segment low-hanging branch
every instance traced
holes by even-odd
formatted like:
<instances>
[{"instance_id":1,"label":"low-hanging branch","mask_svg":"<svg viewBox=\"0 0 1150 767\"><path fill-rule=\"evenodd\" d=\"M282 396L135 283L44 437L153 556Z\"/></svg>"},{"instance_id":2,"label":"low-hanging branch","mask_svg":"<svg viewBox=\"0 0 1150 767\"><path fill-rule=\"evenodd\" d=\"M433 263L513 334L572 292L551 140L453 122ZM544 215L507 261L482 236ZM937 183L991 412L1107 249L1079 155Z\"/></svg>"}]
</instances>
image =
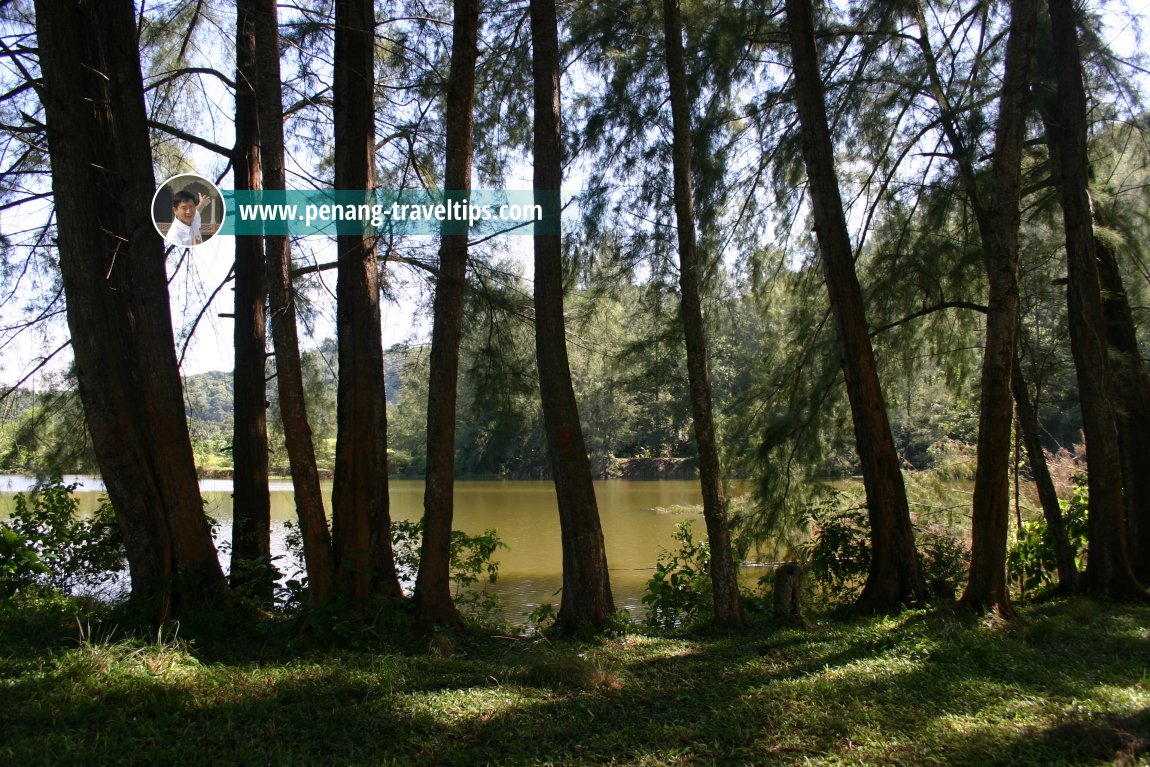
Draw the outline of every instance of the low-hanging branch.
<instances>
[{"instance_id":1,"label":"low-hanging branch","mask_svg":"<svg viewBox=\"0 0 1150 767\"><path fill-rule=\"evenodd\" d=\"M933 306L923 308L898 320L883 325L872 330L870 334L873 337L883 332L908 323L916 319L938 311L955 308L972 310L986 315L987 306L967 301L945 301Z\"/></svg>"}]
</instances>

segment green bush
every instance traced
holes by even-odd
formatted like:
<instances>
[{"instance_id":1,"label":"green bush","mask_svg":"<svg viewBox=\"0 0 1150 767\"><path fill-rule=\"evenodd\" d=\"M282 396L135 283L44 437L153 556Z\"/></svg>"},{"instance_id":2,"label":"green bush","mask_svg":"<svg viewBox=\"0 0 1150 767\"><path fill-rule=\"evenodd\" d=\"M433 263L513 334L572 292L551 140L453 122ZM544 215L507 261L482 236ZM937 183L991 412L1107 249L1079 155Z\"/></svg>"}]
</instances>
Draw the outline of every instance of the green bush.
<instances>
[{"instance_id":1,"label":"green bush","mask_svg":"<svg viewBox=\"0 0 1150 767\"><path fill-rule=\"evenodd\" d=\"M698 623L713 610L713 597L710 575L710 555L709 544L707 540L694 541L690 522L679 522L673 538L680 544L675 551L663 551L659 556L655 573L648 582L642 601L648 608L648 621L650 625L666 629Z\"/></svg>"},{"instance_id":2,"label":"green bush","mask_svg":"<svg viewBox=\"0 0 1150 767\"><path fill-rule=\"evenodd\" d=\"M486 590L485 584L497 582L499 563L493 557L499 548L506 548L494 530L488 530L477 536L453 529L451 536L450 553L450 575L454 588L453 598L457 606L469 617L486 620L496 615L501 608L498 596ZM391 523L391 536L397 574L402 584L414 584L418 572L423 534L422 521L400 521ZM289 611L299 610L306 601L306 578L298 574L285 582L280 596L283 607ZM297 525L287 522L286 547L296 560L303 561L302 537Z\"/></svg>"},{"instance_id":3,"label":"green bush","mask_svg":"<svg viewBox=\"0 0 1150 767\"><path fill-rule=\"evenodd\" d=\"M807 570L827 601L833 605L843 604L853 601L861 591L869 569L871 557L866 509L860 505L844 507L845 499L840 491L829 487L810 511L808 519L813 531L811 539L803 549Z\"/></svg>"},{"instance_id":4,"label":"green bush","mask_svg":"<svg viewBox=\"0 0 1150 767\"><path fill-rule=\"evenodd\" d=\"M499 562L493 558L497 550L505 547L494 530L486 530L483 534L473 535L454 529L451 534L450 553L450 575L454 588L453 599L462 612L475 619L489 619L499 612L500 603L497 595L487 591L483 585L476 589L477 584L488 584L497 582ZM423 529L422 522L392 521L392 540L397 572L402 583L414 583L419 566Z\"/></svg>"},{"instance_id":5,"label":"green bush","mask_svg":"<svg viewBox=\"0 0 1150 767\"><path fill-rule=\"evenodd\" d=\"M36 551L25 538L1 523L0 526L0 599L9 599L22 589L33 585L51 573Z\"/></svg>"},{"instance_id":6,"label":"green bush","mask_svg":"<svg viewBox=\"0 0 1150 767\"><path fill-rule=\"evenodd\" d=\"M1023 592L1039 590L1053 586L1057 578L1057 563L1054 547L1045 518L1040 517L1023 523L1020 536L1011 546L1008 553L1007 564L1011 579L1017 583ZM1089 494L1086 475L1079 473L1072 477L1073 487L1069 501L1060 501L1064 527L1070 544L1076 555L1076 564L1080 569L1087 546Z\"/></svg>"},{"instance_id":7,"label":"green bush","mask_svg":"<svg viewBox=\"0 0 1150 767\"><path fill-rule=\"evenodd\" d=\"M814 533L805 548L806 566L825 601L832 606L841 606L854 601L861 592L869 572L871 557L868 520L865 506L858 505L843 507L845 500L841 492L829 488L811 511L808 518ZM962 541L943 529L915 527L916 542L925 582L935 587L943 583L955 588L966 578L971 555Z\"/></svg>"},{"instance_id":8,"label":"green bush","mask_svg":"<svg viewBox=\"0 0 1150 767\"><path fill-rule=\"evenodd\" d=\"M79 513L79 502L74 493L79 483L66 483L57 475L29 494L18 493L14 499L14 508L7 526L9 531L19 538L36 554L46 570L30 574L34 582L57 590L65 594L80 591L98 591L108 588L118 580L126 565L123 541L110 504L104 498L93 515L83 519Z\"/></svg>"},{"instance_id":9,"label":"green bush","mask_svg":"<svg viewBox=\"0 0 1150 767\"><path fill-rule=\"evenodd\" d=\"M963 542L945 530L934 528L917 528L916 533L917 547L922 559L923 574L928 585L937 593L939 584L946 584L950 590L957 590L967 577L970 564L970 552Z\"/></svg>"}]
</instances>

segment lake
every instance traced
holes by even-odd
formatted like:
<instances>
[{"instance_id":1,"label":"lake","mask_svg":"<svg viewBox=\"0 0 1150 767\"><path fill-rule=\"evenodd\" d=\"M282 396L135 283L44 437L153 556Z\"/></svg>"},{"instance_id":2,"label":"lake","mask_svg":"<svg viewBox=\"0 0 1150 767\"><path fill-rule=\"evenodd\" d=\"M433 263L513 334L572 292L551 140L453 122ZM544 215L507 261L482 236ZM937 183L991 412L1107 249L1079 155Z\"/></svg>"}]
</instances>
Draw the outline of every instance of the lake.
<instances>
[{"instance_id":1,"label":"lake","mask_svg":"<svg viewBox=\"0 0 1150 767\"><path fill-rule=\"evenodd\" d=\"M496 553L500 565L498 583L488 587L502 598L505 617L514 622L524 622L526 613L539 604L551 602L558 609L561 580L561 545L554 485L549 481L460 481L455 486L455 529L477 534L494 528L507 548ZM628 609L637 619L646 614L641 602L646 581L651 578L660 550L674 546L673 535L677 522L692 521L698 538L704 534L699 483L687 480L632 481L606 480L595 483L616 607ZM422 515L423 480L390 480L389 487L392 518L417 521ZM230 538L231 508L231 483L227 480L205 480L200 483L208 514L220 522L221 541ZM284 522L295 518L292 487L289 481L272 481L273 547L277 554L284 552ZM65 477L65 481L83 483L77 491L83 512L94 510L103 487L97 477ZM0 517L8 516L15 492L28 488L32 482L26 478L0 475ZM323 483L330 515L331 481Z\"/></svg>"}]
</instances>

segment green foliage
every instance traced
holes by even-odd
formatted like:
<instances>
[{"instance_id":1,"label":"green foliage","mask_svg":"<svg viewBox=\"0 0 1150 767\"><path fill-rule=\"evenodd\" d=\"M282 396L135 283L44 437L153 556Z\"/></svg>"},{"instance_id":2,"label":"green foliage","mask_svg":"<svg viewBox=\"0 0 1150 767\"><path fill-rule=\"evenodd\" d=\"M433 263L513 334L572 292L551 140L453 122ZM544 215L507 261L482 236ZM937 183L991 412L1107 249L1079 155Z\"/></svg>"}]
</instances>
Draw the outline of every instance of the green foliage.
<instances>
[{"instance_id":1,"label":"green foliage","mask_svg":"<svg viewBox=\"0 0 1150 767\"><path fill-rule=\"evenodd\" d=\"M835 605L845 604L857 597L864 583L870 564L870 548L865 507L858 505L843 507L843 494L835 488L825 488L809 511L809 522L813 529L812 538L804 548L807 568L828 602Z\"/></svg>"},{"instance_id":2,"label":"green foliage","mask_svg":"<svg viewBox=\"0 0 1150 767\"><path fill-rule=\"evenodd\" d=\"M1019 540L1012 543L1008 552L1007 565L1011 578L1026 592L1045 589L1055 585L1057 578L1057 561L1047 522L1043 516L1023 523ZM1069 501L1059 500L1065 530L1069 543L1076 556L1076 564L1080 568L1087 547L1089 494L1086 475L1080 473L1073 476L1073 487Z\"/></svg>"},{"instance_id":3,"label":"green foliage","mask_svg":"<svg viewBox=\"0 0 1150 767\"><path fill-rule=\"evenodd\" d=\"M284 574L277 566L277 561L285 558L281 556L261 557L254 560L241 560L237 562L233 561L233 569L228 576L233 588L240 594L253 597L258 600L263 601L274 592L279 581L284 578ZM222 547L217 544L217 550L222 551Z\"/></svg>"},{"instance_id":4,"label":"green foliage","mask_svg":"<svg viewBox=\"0 0 1150 767\"><path fill-rule=\"evenodd\" d=\"M24 541L37 555L46 570L35 573L34 582L67 593L80 590L98 591L114 584L126 566L123 542L110 504L104 498L93 515L84 519L79 512L79 501L74 493L79 483L64 483L58 474L29 495L18 493L14 499L14 506L7 530Z\"/></svg>"},{"instance_id":5,"label":"green foliage","mask_svg":"<svg viewBox=\"0 0 1150 767\"><path fill-rule=\"evenodd\" d=\"M865 505L848 505L845 495L837 489L825 487L809 514L809 523L813 529L811 539L801 548L807 562L806 566L819 588L822 599L831 607L842 606L854 601L860 593L869 571L871 556L868 521ZM966 576L970 560L969 551L960 539L942 526L916 526L915 536L924 578L928 584L956 587Z\"/></svg>"},{"instance_id":6,"label":"green foliage","mask_svg":"<svg viewBox=\"0 0 1150 767\"><path fill-rule=\"evenodd\" d=\"M531 627L533 633L542 633L555 623L558 614L556 609L552 603L549 602L540 604L526 613L526 617Z\"/></svg>"},{"instance_id":7,"label":"green foliage","mask_svg":"<svg viewBox=\"0 0 1150 767\"><path fill-rule=\"evenodd\" d=\"M648 623L653 626L668 629L685 626L699 622L712 611L713 601L710 574L710 553L708 540L694 540L691 522L680 522L673 537L679 544L676 550L662 552L658 560L655 573L648 582L642 601L648 608Z\"/></svg>"},{"instance_id":8,"label":"green foliage","mask_svg":"<svg viewBox=\"0 0 1150 767\"><path fill-rule=\"evenodd\" d=\"M3 470L34 475L46 475L66 469L81 473L93 472L98 467L85 424L83 411L74 377L66 374L51 377L46 389L38 391L27 389L12 390L0 403L0 446L0 466Z\"/></svg>"},{"instance_id":9,"label":"green foliage","mask_svg":"<svg viewBox=\"0 0 1150 767\"><path fill-rule=\"evenodd\" d=\"M931 588L936 589L942 583L955 590L966 579L970 564L970 551L958 537L941 528L918 528L916 532L916 540L926 582Z\"/></svg>"},{"instance_id":10,"label":"green foliage","mask_svg":"<svg viewBox=\"0 0 1150 767\"><path fill-rule=\"evenodd\" d=\"M36 551L25 538L0 523L0 599L9 599L21 589L30 586L51 573Z\"/></svg>"},{"instance_id":11,"label":"green foliage","mask_svg":"<svg viewBox=\"0 0 1150 767\"><path fill-rule=\"evenodd\" d=\"M508 547L499 540L496 530L487 530L481 534L474 535L453 529L450 547L450 576L454 586L453 600L462 611L474 619L489 620L499 613L500 605L499 596L486 590L485 585L497 582L499 563L494 558L497 550ZM391 534L397 574L402 584L414 584L418 572L422 540L422 521L392 521ZM296 610L305 603L306 578L290 578L285 582L280 597L286 610ZM297 559L302 560L302 540L297 526L288 521L285 542L287 548Z\"/></svg>"},{"instance_id":12,"label":"green foliage","mask_svg":"<svg viewBox=\"0 0 1150 767\"><path fill-rule=\"evenodd\" d=\"M462 612L476 619L490 619L499 612L500 604L498 596L486 590L485 585L497 582L499 562L493 558L498 549L507 547L500 540L495 530L490 529L481 534L473 535L457 530L452 530L450 548L450 576L454 586L453 599ZM418 572L422 534L422 522L392 521L392 537L397 569L401 582L413 583Z\"/></svg>"}]
</instances>

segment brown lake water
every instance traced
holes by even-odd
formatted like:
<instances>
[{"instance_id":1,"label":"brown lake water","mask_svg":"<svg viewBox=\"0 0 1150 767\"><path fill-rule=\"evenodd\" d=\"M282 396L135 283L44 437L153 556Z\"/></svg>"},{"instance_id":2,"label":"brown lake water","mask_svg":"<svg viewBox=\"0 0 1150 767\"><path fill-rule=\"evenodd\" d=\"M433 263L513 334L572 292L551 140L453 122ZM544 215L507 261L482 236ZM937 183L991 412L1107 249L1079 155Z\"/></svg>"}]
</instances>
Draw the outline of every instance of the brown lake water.
<instances>
[{"instance_id":1,"label":"brown lake water","mask_svg":"<svg viewBox=\"0 0 1150 767\"><path fill-rule=\"evenodd\" d=\"M507 620L525 622L525 613L544 602L559 606L561 579L561 550L558 513L553 484L549 481L464 481L455 483L455 529L477 534L493 528L507 547L496 554L500 564L498 582L488 588L500 595ZM699 484L695 481L643 481L609 480L595 483L616 607L628 609L636 619L646 614L640 601L647 581L651 576L661 550L673 547L673 535L678 522L692 521L698 539L704 535ZM422 515L423 482L419 480L391 480L388 485L393 519L418 520ZM208 514L220 522L221 541L229 538L231 518L231 483L225 480L206 480L200 483ZM278 555L284 553L284 522L296 517L290 481L272 482L273 547ZM29 487L30 479L0 475L0 519L8 515L15 492ZM83 512L94 509L103 490L98 478L65 478L84 483L77 491ZM330 514L331 481L323 483ZM294 569L292 564L281 560L280 569Z\"/></svg>"}]
</instances>

